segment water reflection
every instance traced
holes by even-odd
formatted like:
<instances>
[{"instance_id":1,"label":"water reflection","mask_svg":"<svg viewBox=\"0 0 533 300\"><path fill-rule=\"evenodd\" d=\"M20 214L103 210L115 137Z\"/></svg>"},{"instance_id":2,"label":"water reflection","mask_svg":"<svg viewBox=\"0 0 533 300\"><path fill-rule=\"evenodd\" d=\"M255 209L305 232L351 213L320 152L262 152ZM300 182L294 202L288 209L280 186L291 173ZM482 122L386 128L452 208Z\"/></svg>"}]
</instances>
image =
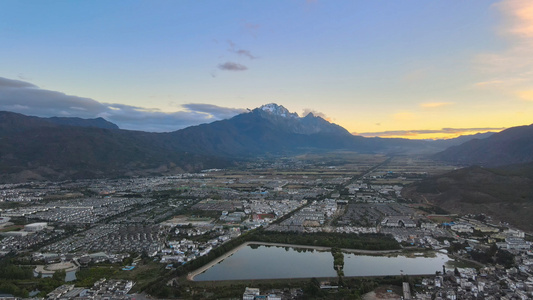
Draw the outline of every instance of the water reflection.
<instances>
[{"instance_id":1,"label":"water reflection","mask_svg":"<svg viewBox=\"0 0 533 300\"><path fill-rule=\"evenodd\" d=\"M337 277L337 272L332 268L334 261L331 252L322 252L308 249L284 247L247 246L194 278L198 281L222 280L257 279L290 278L331 277ZM349 253L344 255L344 276L378 276L408 274L432 274L443 269L441 267L450 261L450 257L439 253L434 257L418 257L392 256L394 257L359 255Z\"/></svg>"}]
</instances>

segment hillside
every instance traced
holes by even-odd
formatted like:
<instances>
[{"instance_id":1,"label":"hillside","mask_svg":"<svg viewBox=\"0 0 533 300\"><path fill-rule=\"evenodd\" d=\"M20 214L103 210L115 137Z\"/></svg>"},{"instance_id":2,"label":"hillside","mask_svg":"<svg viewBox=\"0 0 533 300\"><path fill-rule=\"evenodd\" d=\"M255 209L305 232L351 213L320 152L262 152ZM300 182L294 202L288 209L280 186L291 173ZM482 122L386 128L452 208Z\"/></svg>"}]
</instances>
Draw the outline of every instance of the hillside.
<instances>
[{"instance_id":1,"label":"hillside","mask_svg":"<svg viewBox=\"0 0 533 300\"><path fill-rule=\"evenodd\" d=\"M474 139L457 146L456 145L434 155L433 158L455 164L470 165L480 165L490 167L525 163L533 161L533 125L510 128L494 134L487 138L483 139Z\"/></svg>"},{"instance_id":2,"label":"hillside","mask_svg":"<svg viewBox=\"0 0 533 300\"><path fill-rule=\"evenodd\" d=\"M119 130L60 125L44 119L4 112L0 114L0 138L2 145L0 149L0 182L17 182L31 180L51 179L55 180L85 178L95 178L154 174L177 173L188 171L197 171L201 169L227 166L228 162L222 159L195 154L175 151L171 151L160 144L158 134Z\"/></svg>"},{"instance_id":3,"label":"hillside","mask_svg":"<svg viewBox=\"0 0 533 300\"><path fill-rule=\"evenodd\" d=\"M484 139L489 137L496 133L494 132L485 132L483 133L478 133L470 135L462 135L458 137L449 139L443 139L435 140L431 142L434 146L444 149L454 146L457 146L472 140L477 139Z\"/></svg>"},{"instance_id":4,"label":"hillside","mask_svg":"<svg viewBox=\"0 0 533 300\"><path fill-rule=\"evenodd\" d=\"M361 153L376 153L389 155L426 153L435 150L435 145L428 141L401 139L367 138L350 134L346 129L312 114L301 117L280 105L271 103L227 119L191 127L167 133L154 133L138 131L121 130L114 124L100 118L87 120L76 118L42 118L7 112L0 112L0 182L14 182L46 179L57 180L65 179L146 175L153 174L170 174L231 166L237 161L255 159L259 157L273 157L344 150Z\"/></svg>"},{"instance_id":5,"label":"hillside","mask_svg":"<svg viewBox=\"0 0 533 300\"><path fill-rule=\"evenodd\" d=\"M533 231L533 224L529 221L533 212L533 163L520 165L508 166L496 169L488 169L475 166L457 170L435 177L426 179L420 182L407 187L402 191L403 196L416 202L429 203L436 205L452 213L466 214L471 213L475 214L484 213L493 217L498 221L507 222L525 230Z\"/></svg>"},{"instance_id":6,"label":"hillside","mask_svg":"<svg viewBox=\"0 0 533 300\"><path fill-rule=\"evenodd\" d=\"M195 171L208 168L218 168L230 166L236 160L253 159L259 156L295 154L343 149L350 149L367 153L384 148L372 140L353 136L343 128L312 115L301 118L296 114L291 114L283 107L272 104L229 119L192 127L169 133L155 133L121 130L102 119L89 120L58 118L42 118L7 112L0 112L0 140L2 144L0 151L0 182L16 182L47 179L54 180L85 178L96 178L158 174L171 174Z\"/></svg>"},{"instance_id":7,"label":"hillside","mask_svg":"<svg viewBox=\"0 0 533 300\"><path fill-rule=\"evenodd\" d=\"M168 134L169 143L180 141L176 147L184 151L213 155L220 155L230 157L252 157L260 155L289 155L313 152L322 152L336 150L348 150L363 153L386 153L384 154L419 152L424 150L429 142L403 139L366 138L350 134L347 130L340 126L329 122L320 117L309 114L304 117L300 117L295 113L291 113L282 106L271 103L255 109L247 113L240 114L230 119L190 127Z\"/></svg>"},{"instance_id":8,"label":"hillside","mask_svg":"<svg viewBox=\"0 0 533 300\"><path fill-rule=\"evenodd\" d=\"M60 125L64 125L82 127L92 128L113 129L120 129L117 125L108 121L101 117L93 119L85 119L74 117L53 117L45 119L51 122Z\"/></svg>"}]
</instances>

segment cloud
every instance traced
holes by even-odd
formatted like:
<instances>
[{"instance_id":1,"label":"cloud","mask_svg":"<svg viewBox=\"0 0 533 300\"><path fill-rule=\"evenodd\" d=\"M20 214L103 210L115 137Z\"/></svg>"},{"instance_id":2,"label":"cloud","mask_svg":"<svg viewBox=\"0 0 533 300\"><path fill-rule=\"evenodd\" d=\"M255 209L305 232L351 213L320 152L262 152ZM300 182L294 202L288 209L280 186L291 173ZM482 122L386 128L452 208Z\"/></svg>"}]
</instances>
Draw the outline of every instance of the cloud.
<instances>
[{"instance_id":1,"label":"cloud","mask_svg":"<svg viewBox=\"0 0 533 300\"><path fill-rule=\"evenodd\" d=\"M233 53L240 55L238 56L243 56L248 58L251 59L255 59L259 58L255 56L248 50L243 49L239 49L237 48L235 43L230 40L228 40L228 43L230 47L228 50L229 51Z\"/></svg>"},{"instance_id":2,"label":"cloud","mask_svg":"<svg viewBox=\"0 0 533 300\"><path fill-rule=\"evenodd\" d=\"M227 40L229 47L228 51L236 54L239 56L248 58L253 60L258 58L252 54L249 50L241 49L237 48L236 44L232 41L231 40ZM244 71L248 70L248 67L244 65L235 62L227 61L227 62L217 65L218 69L225 71ZM216 73L211 71L210 75L214 78L216 77Z\"/></svg>"},{"instance_id":3,"label":"cloud","mask_svg":"<svg viewBox=\"0 0 533 300\"><path fill-rule=\"evenodd\" d=\"M474 85L477 87L490 87L512 89L525 86L533 86L533 52L530 50L533 49L533 1L527 0L504 0L492 6L501 13L502 19L502 23L497 32L509 42L508 47L502 51L482 53L476 56L474 62L481 72L489 78Z\"/></svg>"},{"instance_id":4,"label":"cloud","mask_svg":"<svg viewBox=\"0 0 533 300\"><path fill-rule=\"evenodd\" d=\"M506 81L502 80L495 79L493 80L486 81L480 82L478 82L474 84L476 87L494 87L501 86L506 84Z\"/></svg>"},{"instance_id":5,"label":"cloud","mask_svg":"<svg viewBox=\"0 0 533 300\"><path fill-rule=\"evenodd\" d=\"M228 62L221 64L217 65L220 70L231 71L244 71L248 69L246 66L233 62L229 62L228 60Z\"/></svg>"},{"instance_id":6,"label":"cloud","mask_svg":"<svg viewBox=\"0 0 533 300\"><path fill-rule=\"evenodd\" d=\"M60 92L42 89L33 84L27 82L0 77L0 110L11 111L34 116L47 117L58 116L88 118L102 117L116 124L123 129L157 132L165 132L172 131L191 126L231 117L245 111L242 109L221 107L216 105L187 103L181 106L184 110L173 112L164 112L156 108L150 108L114 103L107 103L99 102L94 99L69 95Z\"/></svg>"},{"instance_id":7,"label":"cloud","mask_svg":"<svg viewBox=\"0 0 533 300\"><path fill-rule=\"evenodd\" d=\"M533 90L522 90L524 91L519 91L516 93L518 97L524 100L529 101L533 101Z\"/></svg>"},{"instance_id":8,"label":"cloud","mask_svg":"<svg viewBox=\"0 0 533 300\"><path fill-rule=\"evenodd\" d=\"M216 119L225 119L230 118L238 114L246 112L246 109L234 108L221 107L216 105L208 104L188 103L190 104L183 104L182 107L189 111L192 111L201 113L205 113L211 116Z\"/></svg>"},{"instance_id":9,"label":"cloud","mask_svg":"<svg viewBox=\"0 0 533 300\"><path fill-rule=\"evenodd\" d=\"M30 83L19 80L16 80L4 78L0 77L0 88L36 88L38 87Z\"/></svg>"},{"instance_id":10,"label":"cloud","mask_svg":"<svg viewBox=\"0 0 533 300\"><path fill-rule=\"evenodd\" d=\"M533 38L533 3L529 0L506 0L494 5L506 16L504 29L502 31L503 34L507 34L521 38Z\"/></svg>"},{"instance_id":11,"label":"cloud","mask_svg":"<svg viewBox=\"0 0 533 300\"><path fill-rule=\"evenodd\" d=\"M420 106L424 108L437 108L447 106L455 104L451 102L427 102L425 103L420 103Z\"/></svg>"},{"instance_id":12,"label":"cloud","mask_svg":"<svg viewBox=\"0 0 533 300\"><path fill-rule=\"evenodd\" d=\"M25 76L23 73L19 73L17 77L21 80L31 80L30 78Z\"/></svg>"},{"instance_id":13,"label":"cloud","mask_svg":"<svg viewBox=\"0 0 533 300\"><path fill-rule=\"evenodd\" d=\"M371 132L359 133L357 134L366 137L381 137L404 136L408 137L410 136L414 136L428 134L460 134L476 132L501 131L506 128L443 128L439 130L403 130L391 131Z\"/></svg>"},{"instance_id":14,"label":"cloud","mask_svg":"<svg viewBox=\"0 0 533 300\"><path fill-rule=\"evenodd\" d=\"M251 59L256 59L257 57L252 55L250 51L242 49L240 49L234 52L238 54L238 55L247 57Z\"/></svg>"},{"instance_id":15,"label":"cloud","mask_svg":"<svg viewBox=\"0 0 533 300\"><path fill-rule=\"evenodd\" d=\"M330 118L325 114L321 112L307 108L306 107L303 111L302 115L305 116L306 116L310 113L311 113L316 116L318 116L329 122L332 122L332 119Z\"/></svg>"},{"instance_id":16,"label":"cloud","mask_svg":"<svg viewBox=\"0 0 533 300\"><path fill-rule=\"evenodd\" d=\"M257 37L257 34L261 26L258 24L247 22L245 21L243 25L244 29L255 38Z\"/></svg>"}]
</instances>

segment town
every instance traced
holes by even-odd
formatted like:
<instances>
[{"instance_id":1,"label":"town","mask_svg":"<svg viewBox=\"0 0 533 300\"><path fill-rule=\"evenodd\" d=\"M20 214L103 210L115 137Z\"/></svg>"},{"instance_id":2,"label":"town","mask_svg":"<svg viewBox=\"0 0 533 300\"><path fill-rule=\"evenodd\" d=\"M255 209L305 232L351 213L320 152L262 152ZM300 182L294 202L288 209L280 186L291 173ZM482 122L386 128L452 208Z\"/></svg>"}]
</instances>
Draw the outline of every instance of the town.
<instances>
[{"instance_id":1,"label":"town","mask_svg":"<svg viewBox=\"0 0 533 300\"><path fill-rule=\"evenodd\" d=\"M363 250L406 251L410 253L437 253L448 256L457 266L444 266L431 274L389 274L402 282L397 293L406 299L528 299L533 297L533 255L529 233L493 220L490 215L452 214L426 203L416 203L402 196L403 187L432 175L452 170L456 167L418 158L339 154L322 157L314 156L250 162L234 169L212 169L196 173L140 178L78 180L61 182L38 182L0 185L0 254L3 260L14 261L22 270L31 269L31 277L37 280L54 279L53 284L26 283L23 279L0 285L1 298L94 299L134 299L145 295L186 298L201 290L210 290L198 282L184 280L180 270L192 271L213 258L216 252L235 243L254 241L252 237L259 232L270 237L297 233L301 236L359 236L382 237L389 244ZM305 280L300 287L278 287L268 290L248 286L230 296L245 299L308 299L310 291ZM350 275L342 275L340 263L338 282L319 282L319 294L328 299L356 289L349 283ZM163 283L158 295L150 288L154 279ZM217 298L216 290L205 292L201 298ZM152 279L142 274L155 274ZM318 274L309 277L329 277ZM269 241L274 245L283 243Z\"/></svg>"}]
</instances>

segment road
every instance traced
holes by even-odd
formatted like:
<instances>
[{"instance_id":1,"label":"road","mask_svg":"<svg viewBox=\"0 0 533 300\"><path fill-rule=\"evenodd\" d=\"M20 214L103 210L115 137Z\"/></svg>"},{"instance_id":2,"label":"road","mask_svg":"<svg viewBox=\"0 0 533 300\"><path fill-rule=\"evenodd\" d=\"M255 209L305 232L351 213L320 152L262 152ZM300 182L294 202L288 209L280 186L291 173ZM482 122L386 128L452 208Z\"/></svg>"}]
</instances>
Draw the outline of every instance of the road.
<instances>
[{"instance_id":1,"label":"road","mask_svg":"<svg viewBox=\"0 0 533 300\"><path fill-rule=\"evenodd\" d=\"M194 281L194 277L210 268L223 260L228 257L232 255L241 249L251 244L264 245L286 247L300 248L313 249L321 251L328 251L332 248L328 247L312 246L306 246L290 244L267 243L251 242L246 242L219 257L198 269L191 272L187 275L187 280ZM390 157L382 162L370 168L365 172L359 175L352 177L349 181L342 185L337 188L339 192L347 186L369 174L373 171L386 164L391 161L392 157ZM346 249L341 249L342 251L351 253L368 254L383 254L401 252L401 250L396 250L374 251L368 250ZM294 210L289 214L292 214L308 205L304 205ZM325 198L329 198L333 192L329 193Z\"/></svg>"}]
</instances>

